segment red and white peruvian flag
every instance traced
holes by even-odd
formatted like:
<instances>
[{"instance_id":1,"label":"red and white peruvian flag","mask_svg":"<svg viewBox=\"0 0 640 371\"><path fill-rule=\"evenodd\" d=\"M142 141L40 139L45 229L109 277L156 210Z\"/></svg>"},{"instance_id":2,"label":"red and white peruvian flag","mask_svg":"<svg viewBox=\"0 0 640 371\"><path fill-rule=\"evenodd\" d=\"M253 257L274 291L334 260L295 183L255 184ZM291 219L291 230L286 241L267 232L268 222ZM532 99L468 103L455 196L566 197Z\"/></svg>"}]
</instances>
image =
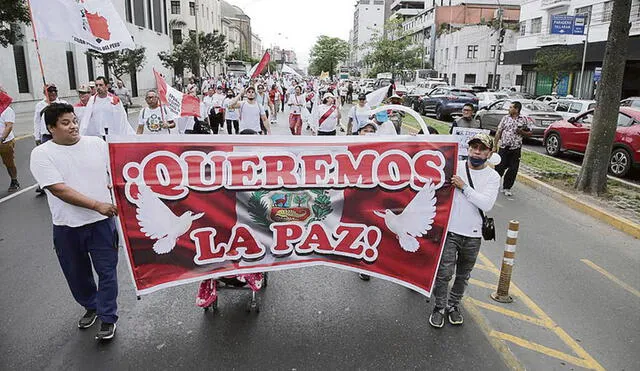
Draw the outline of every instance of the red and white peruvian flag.
<instances>
[{"instance_id":1,"label":"red and white peruvian flag","mask_svg":"<svg viewBox=\"0 0 640 371\"><path fill-rule=\"evenodd\" d=\"M270 61L270 55L269 51L266 51L263 56L259 63L253 66L249 73L251 77L251 79L255 78L262 73L267 66Z\"/></svg>"},{"instance_id":2,"label":"red and white peruvian flag","mask_svg":"<svg viewBox=\"0 0 640 371\"><path fill-rule=\"evenodd\" d=\"M168 85L160 73L158 73L154 68L154 73L159 97L162 105L166 105L167 109L174 115L178 117L189 116L193 116L197 117L200 116L200 102L198 98L192 95L184 94L178 90Z\"/></svg>"}]
</instances>

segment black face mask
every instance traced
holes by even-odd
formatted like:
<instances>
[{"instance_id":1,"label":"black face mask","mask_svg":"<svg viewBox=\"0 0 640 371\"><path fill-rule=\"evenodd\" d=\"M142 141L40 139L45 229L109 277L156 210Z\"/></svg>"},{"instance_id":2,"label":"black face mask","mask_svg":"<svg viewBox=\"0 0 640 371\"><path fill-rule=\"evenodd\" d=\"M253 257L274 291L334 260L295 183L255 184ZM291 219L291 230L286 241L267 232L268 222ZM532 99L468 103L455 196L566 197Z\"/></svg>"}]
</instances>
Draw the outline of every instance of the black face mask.
<instances>
[{"instance_id":1,"label":"black face mask","mask_svg":"<svg viewBox=\"0 0 640 371\"><path fill-rule=\"evenodd\" d=\"M233 98L235 96L232 94L227 94L228 99L229 98Z\"/></svg>"},{"instance_id":2,"label":"black face mask","mask_svg":"<svg viewBox=\"0 0 640 371\"><path fill-rule=\"evenodd\" d=\"M474 167L478 167L483 165L487 160L487 159L480 158L474 157L469 157L468 159L470 164Z\"/></svg>"}]
</instances>

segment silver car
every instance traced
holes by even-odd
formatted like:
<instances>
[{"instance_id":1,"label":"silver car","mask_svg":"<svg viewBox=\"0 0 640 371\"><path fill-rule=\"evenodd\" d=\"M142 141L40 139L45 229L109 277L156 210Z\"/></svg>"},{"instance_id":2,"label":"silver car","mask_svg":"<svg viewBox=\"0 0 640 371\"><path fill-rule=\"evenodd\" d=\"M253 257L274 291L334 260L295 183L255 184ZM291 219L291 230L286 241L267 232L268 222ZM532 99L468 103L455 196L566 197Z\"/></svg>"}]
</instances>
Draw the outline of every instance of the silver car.
<instances>
[{"instance_id":1,"label":"silver car","mask_svg":"<svg viewBox=\"0 0 640 371\"><path fill-rule=\"evenodd\" d=\"M496 131L500 122L504 116L508 115L509 108L514 101L519 101L522 105L521 115L525 117L528 125L532 131L532 138L542 139L546 128L554 122L563 120L562 116L558 114L550 107L546 104L538 101L521 99L522 100L514 100L506 99L497 101L484 108L479 110L475 117L479 121L481 128L490 130L492 132Z\"/></svg>"},{"instance_id":2,"label":"silver car","mask_svg":"<svg viewBox=\"0 0 640 371\"><path fill-rule=\"evenodd\" d=\"M551 107L566 120L572 117L575 117L591 109L595 108L596 104L596 100L588 100L566 99L559 99L559 100L550 102L547 104Z\"/></svg>"},{"instance_id":3,"label":"silver car","mask_svg":"<svg viewBox=\"0 0 640 371\"><path fill-rule=\"evenodd\" d=\"M496 101L502 99L507 99L510 97L506 94L501 92L480 92L476 93L477 98L478 96L479 101L478 105L480 109L487 106Z\"/></svg>"}]
</instances>

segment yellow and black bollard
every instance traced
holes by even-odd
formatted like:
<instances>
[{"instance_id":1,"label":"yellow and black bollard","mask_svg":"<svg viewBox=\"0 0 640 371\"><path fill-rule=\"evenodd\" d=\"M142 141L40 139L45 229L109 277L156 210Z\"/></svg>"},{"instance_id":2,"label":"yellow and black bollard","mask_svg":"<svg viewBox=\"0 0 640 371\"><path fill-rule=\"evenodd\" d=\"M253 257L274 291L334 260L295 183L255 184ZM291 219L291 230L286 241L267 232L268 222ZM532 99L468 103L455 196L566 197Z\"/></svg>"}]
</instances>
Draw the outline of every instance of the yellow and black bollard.
<instances>
[{"instance_id":1,"label":"yellow and black bollard","mask_svg":"<svg viewBox=\"0 0 640 371\"><path fill-rule=\"evenodd\" d=\"M496 292L490 295L493 300L503 303L509 303L513 302L513 298L509 294L509 288L514 264L516 247L519 228L519 222L511 220L509 224L506 241L498 286Z\"/></svg>"}]
</instances>

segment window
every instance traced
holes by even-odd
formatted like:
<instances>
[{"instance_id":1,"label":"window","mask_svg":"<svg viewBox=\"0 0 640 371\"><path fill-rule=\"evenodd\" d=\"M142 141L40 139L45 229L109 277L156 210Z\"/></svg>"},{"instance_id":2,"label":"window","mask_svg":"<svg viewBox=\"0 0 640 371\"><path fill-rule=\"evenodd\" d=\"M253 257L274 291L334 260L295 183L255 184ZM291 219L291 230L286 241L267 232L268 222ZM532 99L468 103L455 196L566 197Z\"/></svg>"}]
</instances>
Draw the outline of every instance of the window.
<instances>
[{"instance_id":1,"label":"window","mask_svg":"<svg viewBox=\"0 0 640 371\"><path fill-rule=\"evenodd\" d=\"M570 104L568 103L570 102L558 101L556 105L556 106L555 110L561 112L571 112L569 109ZM577 112L579 112L578 110Z\"/></svg>"},{"instance_id":2,"label":"window","mask_svg":"<svg viewBox=\"0 0 640 371\"><path fill-rule=\"evenodd\" d=\"M456 85L456 73L453 73L451 79L451 85L454 86ZM457 47L456 48L457 50Z\"/></svg>"},{"instance_id":3,"label":"window","mask_svg":"<svg viewBox=\"0 0 640 371\"><path fill-rule=\"evenodd\" d=\"M91 56L87 55L86 56L87 65L88 75L88 79L89 81L93 81L95 80L94 69L93 60Z\"/></svg>"},{"instance_id":4,"label":"window","mask_svg":"<svg viewBox=\"0 0 640 371\"><path fill-rule=\"evenodd\" d=\"M454 59L457 59L458 55L458 48L456 45L454 48ZM455 85L454 83L453 85Z\"/></svg>"},{"instance_id":5,"label":"window","mask_svg":"<svg viewBox=\"0 0 640 371\"><path fill-rule=\"evenodd\" d=\"M526 34L526 21L522 21L521 23L520 21L520 27L519 25L520 31L520 36L525 36Z\"/></svg>"},{"instance_id":6,"label":"window","mask_svg":"<svg viewBox=\"0 0 640 371\"><path fill-rule=\"evenodd\" d=\"M464 77L464 84L475 84L476 80L476 74L465 74Z\"/></svg>"},{"instance_id":7,"label":"window","mask_svg":"<svg viewBox=\"0 0 640 371\"><path fill-rule=\"evenodd\" d=\"M468 59L476 59L477 57L478 45L468 45L467 58ZM475 80L475 74L474 76L474 82Z\"/></svg>"},{"instance_id":8,"label":"window","mask_svg":"<svg viewBox=\"0 0 640 371\"><path fill-rule=\"evenodd\" d=\"M27 69L27 63L25 53L24 45L13 45L14 63L15 61L16 74L18 85L18 89L19 93L29 93L29 87Z\"/></svg>"},{"instance_id":9,"label":"window","mask_svg":"<svg viewBox=\"0 0 640 371\"><path fill-rule=\"evenodd\" d=\"M583 104L578 102L573 102L569 108L568 112L573 113L578 113L582 111Z\"/></svg>"},{"instance_id":10,"label":"window","mask_svg":"<svg viewBox=\"0 0 640 371\"><path fill-rule=\"evenodd\" d=\"M602 15L602 19L601 17L602 22L609 22L611 21L613 6L613 1L606 1L604 4L604 9Z\"/></svg>"},{"instance_id":11,"label":"window","mask_svg":"<svg viewBox=\"0 0 640 371\"><path fill-rule=\"evenodd\" d=\"M491 45L490 48L490 58L495 59L496 53L496 45Z\"/></svg>"},{"instance_id":12,"label":"window","mask_svg":"<svg viewBox=\"0 0 640 371\"><path fill-rule=\"evenodd\" d=\"M147 24L149 29L153 29L153 15L152 0L147 0Z\"/></svg>"},{"instance_id":13,"label":"window","mask_svg":"<svg viewBox=\"0 0 640 371\"><path fill-rule=\"evenodd\" d=\"M445 51L445 58L444 56L445 61L448 61L449 57L449 48L446 48Z\"/></svg>"},{"instance_id":14,"label":"window","mask_svg":"<svg viewBox=\"0 0 640 371\"><path fill-rule=\"evenodd\" d=\"M133 4L134 16L134 24L140 27L145 27L144 3L143 0L134 0Z\"/></svg>"},{"instance_id":15,"label":"window","mask_svg":"<svg viewBox=\"0 0 640 371\"><path fill-rule=\"evenodd\" d=\"M183 40L182 35L182 31L179 29L173 29L172 32L172 36L173 44L175 45L182 44Z\"/></svg>"},{"instance_id":16,"label":"window","mask_svg":"<svg viewBox=\"0 0 640 371\"><path fill-rule=\"evenodd\" d=\"M522 86L523 84L523 75L516 75L515 84L517 86Z\"/></svg>"},{"instance_id":17,"label":"window","mask_svg":"<svg viewBox=\"0 0 640 371\"><path fill-rule=\"evenodd\" d=\"M181 9L180 5L180 1L171 1L171 14L180 14Z\"/></svg>"},{"instance_id":18,"label":"window","mask_svg":"<svg viewBox=\"0 0 640 371\"><path fill-rule=\"evenodd\" d=\"M634 121L634 119L630 117L623 114L619 113L618 117L617 126L620 127L628 127L632 125Z\"/></svg>"},{"instance_id":19,"label":"window","mask_svg":"<svg viewBox=\"0 0 640 371\"><path fill-rule=\"evenodd\" d=\"M575 14L578 15L586 14L585 24L589 23L589 18L590 20L592 10L592 6L584 6L586 7L576 8L575 10Z\"/></svg>"},{"instance_id":20,"label":"window","mask_svg":"<svg viewBox=\"0 0 640 371\"><path fill-rule=\"evenodd\" d=\"M531 20L531 34L540 34L541 32L542 18L540 17Z\"/></svg>"},{"instance_id":21,"label":"window","mask_svg":"<svg viewBox=\"0 0 640 371\"><path fill-rule=\"evenodd\" d=\"M162 21L162 9L161 0L153 0L153 28L156 32L161 33L163 32Z\"/></svg>"},{"instance_id":22,"label":"window","mask_svg":"<svg viewBox=\"0 0 640 371\"><path fill-rule=\"evenodd\" d=\"M488 74L487 86L489 87L493 87L494 86L493 75L491 72L490 74ZM500 76L498 73L497 78L497 82L496 80L498 87L499 85L500 80Z\"/></svg>"},{"instance_id":23,"label":"window","mask_svg":"<svg viewBox=\"0 0 640 371\"><path fill-rule=\"evenodd\" d=\"M68 73L69 82L69 86L70 90L75 90L76 88L76 78L75 63L74 58L73 51L66 51L66 57Z\"/></svg>"},{"instance_id":24,"label":"window","mask_svg":"<svg viewBox=\"0 0 640 371\"><path fill-rule=\"evenodd\" d=\"M578 118L576 121L578 123L589 125L592 123L593 119L593 113L588 113Z\"/></svg>"},{"instance_id":25,"label":"window","mask_svg":"<svg viewBox=\"0 0 640 371\"><path fill-rule=\"evenodd\" d=\"M189 2L189 13L191 16L195 16L196 15L195 6L195 2Z\"/></svg>"},{"instance_id":26,"label":"window","mask_svg":"<svg viewBox=\"0 0 640 371\"><path fill-rule=\"evenodd\" d=\"M133 21L132 22L133 16L132 18L131 0L126 0L125 3L125 18L127 22L132 23Z\"/></svg>"}]
</instances>

